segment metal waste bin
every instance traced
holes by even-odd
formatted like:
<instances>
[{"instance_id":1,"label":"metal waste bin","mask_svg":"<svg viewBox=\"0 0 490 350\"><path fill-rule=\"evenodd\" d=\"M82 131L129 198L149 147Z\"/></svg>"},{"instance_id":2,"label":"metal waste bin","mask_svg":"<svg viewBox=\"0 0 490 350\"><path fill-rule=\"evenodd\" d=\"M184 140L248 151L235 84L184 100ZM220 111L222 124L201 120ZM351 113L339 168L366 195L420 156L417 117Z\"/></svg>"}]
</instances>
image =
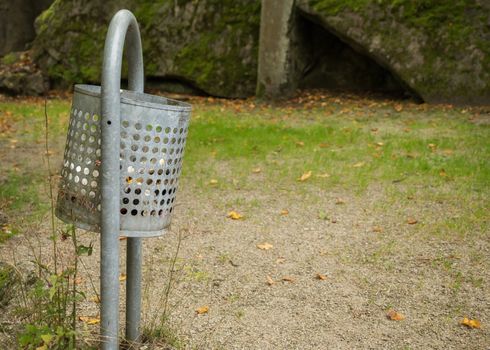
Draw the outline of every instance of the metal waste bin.
<instances>
[{"instance_id":1,"label":"metal waste bin","mask_svg":"<svg viewBox=\"0 0 490 350\"><path fill-rule=\"evenodd\" d=\"M186 103L144 93L144 78L142 48L138 24L133 14L126 10L119 10L112 19L105 40L101 86L76 85L74 93L57 201L56 214L61 220L80 228L100 232L100 243L101 349L106 350L115 350L119 348L119 237L127 235L126 324L126 340L136 343L140 339L142 237L161 236L169 225L173 210L190 118L191 106ZM128 62L128 91L120 89L122 59L125 45Z\"/></svg>"},{"instance_id":2,"label":"metal waste bin","mask_svg":"<svg viewBox=\"0 0 490 350\"><path fill-rule=\"evenodd\" d=\"M119 177L120 189L120 235L131 237L145 237L162 235L170 223L179 180L190 118L191 106L186 103L152 95L123 90L121 94L120 147L120 170L114 177ZM56 215L63 221L73 223L76 227L100 233L101 209L101 120L100 99L101 87L91 85L76 85L73 100L59 188Z\"/></svg>"}]
</instances>

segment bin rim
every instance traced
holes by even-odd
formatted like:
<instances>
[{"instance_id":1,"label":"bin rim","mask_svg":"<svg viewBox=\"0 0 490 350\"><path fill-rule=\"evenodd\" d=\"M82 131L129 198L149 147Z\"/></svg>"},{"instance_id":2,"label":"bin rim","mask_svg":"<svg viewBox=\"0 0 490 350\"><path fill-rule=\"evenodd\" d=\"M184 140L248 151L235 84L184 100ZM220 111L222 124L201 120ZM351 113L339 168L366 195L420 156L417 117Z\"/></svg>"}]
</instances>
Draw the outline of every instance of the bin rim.
<instances>
[{"instance_id":1,"label":"bin rim","mask_svg":"<svg viewBox=\"0 0 490 350\"><path fill-rule=\"evenodd\" d=\"M192 109L191 105L188 103L160 96L144 93L121 89L121 103L124 104L138 106L155 109L171 111L190 112ZM101 87L97 85L81 84L77 84L73 87L75 92L99 98L101 97Z\"/></svg>"}]
</instances>

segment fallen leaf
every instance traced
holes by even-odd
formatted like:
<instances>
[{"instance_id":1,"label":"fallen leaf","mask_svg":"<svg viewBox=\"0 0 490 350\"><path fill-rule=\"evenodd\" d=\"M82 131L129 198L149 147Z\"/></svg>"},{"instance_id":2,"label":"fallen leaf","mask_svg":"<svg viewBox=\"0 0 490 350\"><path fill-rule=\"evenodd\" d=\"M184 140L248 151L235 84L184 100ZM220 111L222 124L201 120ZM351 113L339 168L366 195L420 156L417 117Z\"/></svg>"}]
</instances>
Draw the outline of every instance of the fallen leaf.
<instances>
[{"instance_id":1,"label":"fallen leaf","mask_svg":"<svg viewBox=\"0 0 490 350\"><path fill-rule=\"evenodd\" d=\"M372 133L373 132L377 132L378 130L378 128L371 128Z\"/></svg>"},{"instance_id":2,"label":"fallen leaf","mask_svg":"<svg viewBox=\"0 0 490 350\"><path fill-rule=\"evenodd\" d=\"M259 167L252 169L252 172L255 173L260 173L261 172L261 168Z\"/></svg>"},{"instance_id":3,"label":"fallen leaf","mask_svg":"<svg viewBox=\"0 0 490 350\"><path fill-rule=\"evenodd\" d=\"M99 324L100 322L100 318L97 317L81 316L79 318L80 322L81 321L88 325L92 325Z\"/></svg>"},{"instance_id":4,"label":"fallen leaf","mask_svg":"<svg viewBox=\"0 0 490 350\"><path fill-rule=\"evenodd\" d=\"M214 185L218 184L218 180L214 179L211 179L209 182L210 185Z\"/></svg>"},{"instance_id":5,"label":"fallen leaf","mask_svg":"<svg viewBox=\"0 0 490 350\"><path fill-rule=\"evenodd\" d=\"M297 141L295 142L297 146L302 147L304 146L304 142L302 141Z\"/></svg>"},{"instance_id":6,"label":"fallen leaf","mask_svg":"<svg viewBox=\"0 0 490 350\"><path fill-rule=\"evenodd\" d=\"M282 209L284 210L281 210L280 215L283 216L287 216L289 213L290 212L286 209Z\"/></svg>"},{"instance_id":7,"label":"fallen leaf","mask_svg":"<svg viewBox=\"0 0 490 350\"><path fill-rule=\"evenodd\" d=\"M446 177L447 175L447 174L444 169L441 169L439 173L440 176L442 177Z\"/></svg>"},{"instance_id":8,"label":"fallen leaf","mask_svg":"<svg viewBox=\"0 0 490 350\"><path fill-rule=\"evenodd\" d=\"M201 307L200 307L195 310L197 314L204 314L208 313L209 309L209 307L207 306L203 306Z\"/></svg>"},{"instance_id":9,"label":"fallen leaf","mask_svg":"<svg viewBox=\"0 0 490 350\"><path fill-rule=\"evenodd\" d=\"M445 149L441 151L443 152L442 153L447 156L449 156L453 154L454 152L453 150L449 149Z\"/></svg>"},{"instance_id":10,"label":"fallen leaf","mask_svg":"<svg viewBox=\"0 0 490 350\"><path fill-rule=\"evenodd\" d=\"M374 226L372 229L372 231L377 233L381 233L383 232L383 228L379 226Z\"/></svg>"},{"instance_id":11,"label":"fallen leaf","mask_svg":"<svg viewBox=\"0 0 490 350\"><path fill-rule=\"evenodd\" d=\"M400 321L405 319L405 316L400 313L396 312L396 311L392 309L388 311L386 315L388 319L395 321Z\"/></svg>"},{"instance_id":12,"label":"fallen leaf","mask_svg":"<svg viewBox=\"0 0 490 350\"><path fill-rule=\"evenodd\" d=\"M331 177L330 176L330 174L326 173L322 173L324 174L320 174L316 175L316 177L325 178Z\"/></svg>"},{"instance_id":13,"label":"fallen leaf","mask_svg":"<svg viewBox=\"0 0 490 350\"><path fill-rule=\"evenodd\" d=\"M265 278L267 279L267 284L271 286L271 285L275 284L275 282L269 275Z\"/></svg>"},{"instance_id":14,"label":"fallen leaf","mask_svg":"<svg viewBox=\"0 0 490 350\"><path fill-rule=\"evenodd\" d=\"M95 303L100 303L100 299L99 296L96 295L89 299L89 301L91 301Z\"/></svg>"},{"instance_id":15,"label":"fallen leaf","mask_svg":"<svg viewBox=\"0 0 490 350\"><path fill-rule=\"evenodd\" d=\"M352 167L357 168L363 167L365 164L365 162L361 161L363 162L359 162L352 165Z\"/></svg>"},{"instance_id":16,"label":"fallen leaf","mask_svg":"<svg viewBox=\"0 0 490 350\"><path fill-rule=\"evenodd\" d=\"M380 147L384 146L384 143L382 142L377 142L376 145Z\"/></svg>"},{"instance_id":17,"label":"fallen leaf","mask_svg":"<svg viewBox=\"0 0 490 350\"><path fill-rule=\"evenodd\" d=\"M74 281L75 286L76 285L80 285L82 283L82 279L81 277L77 277Z\"/></svg>"},{"instance_id":18,"label":"fallen leaf","mask_svg":"<svg viewBox=\"0 0 490 350\"><path fill-rule=\"evenodd\" d=\"M320 143L319 146L321 148L327 148L330 146L326 143Z\"/></svg>"},{"instance_id":19,"label":"fallen leaf","mask_svg":"<svg viewBox=\"0 0 490 350\"><path fill-rule=\"evenodd\" d=\"M341 205L345 204L345 202L342 198L338 197L340 198L337 198L335 204L337 205Z\"/></svg>"},{"instance_id":20,"label":"fallen leaf","mask_svg":"<svg viewBox=\"0 0 490 350\"><path fill-rule=\"evenodd\" d=\"M481 328L481 322L478 320L474 319L470 319L466 317L464 317L464 318L460 323L460 324L468 327L474 329L474 328L478 329Z\"/></svg>"},{"instance_id":21,"label":"fallen leaf","mask_svg":"<svg viewBox=\"0 0 490 350\"><path fill-rule=\"evenodd\" d=\"M317 279L320 280L326 280L327 278L327 276L319 273L317 273L316 276Z\"/></svg>"},{"instance_id":22,"label":"fallen leaf","mask_svg":"<svg viewBox=\"0 0 490 350\"><path fill-rule=\"evenodd\" d=\"M301 174L301 177L297 180L303 182L307 180L311 177L312 173L312 171L307 171L309 172L305 172L302 176Z\"/></svg>"},{"instance_id":23,"label":"fallen leaf","mask_svg":"<svg viewBox=\"0 0 490 350\"><path fill-rule=\"evenodd\" d=\"M290 276L285 276L282 278L282 282L283 281L294 283L296 281Z\"/></svg>"},{"instance_id":24,"label":"fallen leaf","mask_svg":"<svg viewBox=\"0 0 490 350\"><path fill-rule=\"evenodd\" d=\"M331 219L331 223L335 223L333 224L337 223L337 220L333 218Z\"/></svg>"},{"instance_id":25,"label":"fallen leaf","mask_svg":"<svg viewBox=\"0 0 490 350\"><path fill-rule=\"evenodd\" d=\"M258 244L256 245L258 249L264 250L268 250L274 247L273 246L273 245L269 243L265 242L264 243Z\"/></svg>"},{"instance_id":26,"label":"fallen leaf","mask_svg":"<svg viewBox=\"0 0 490 350\"><path fill-rule=\"evenodd\" d=\"M394 111L401 112L403 110L403 106L400 104L395 104L394 109L396 110Z\"/></svg>"},{"instance_id":27,"label":"fallen leaf","mask_svg":"<svg viewBox=\"0 0 490 350\"><path fill-rule=\"evenodd\" d=\"M413 225L418 223L418 220L417 220L413 218L408 218L407 221L408 224Z\"/></svg>"},{"instance_id":28,"label":"fallen leaf","mask_svg":"<svg viewBox=\"0 0 490 350\"><path fill-rule=\"evenodd\" d=\"M437 145L432 143L429 143L428 146L429 150L430 148L433 153L437 148Z\"/></svg>"},{"instance_id":29,"label":"fallen leaf","mask_svg":"<svg viewBox=\"0 0 490 350\"><path fill-rule=\"evenodd\" d=\"M235 211L230 211L227 215L227 217L232 219L233 220L239 220L243 218L243 216L237 212Z\"/></svg>"},{"instance_id":30,"label":"fallen leaf","mask_svg":"<svg viewBox=\"0 0 490 350\"><path fill-rule=\"evenodd\" d=\"M125 281L127 278L126 274L122 273L121 273L119 277L119 281L122 282L120 281Z\"/></svg>"}]
</instances>

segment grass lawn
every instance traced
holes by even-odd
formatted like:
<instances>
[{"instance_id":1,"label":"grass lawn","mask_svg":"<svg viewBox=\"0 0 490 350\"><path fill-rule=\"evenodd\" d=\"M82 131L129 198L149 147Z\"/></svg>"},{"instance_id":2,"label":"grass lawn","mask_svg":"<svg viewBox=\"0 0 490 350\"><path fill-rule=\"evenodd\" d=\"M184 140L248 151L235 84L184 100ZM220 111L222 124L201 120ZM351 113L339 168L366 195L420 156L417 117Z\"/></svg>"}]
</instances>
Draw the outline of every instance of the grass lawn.
<instances>
[{"instance_id":1,"label":"grass lawn","mask_svg":"<svg viewBox=\"0 0 490 350\"><path fill-rule=\"evenodd\" d=\"M330 246L329 254L346 266L367 268L373 275L358 275L356 283L367 291L366 299L375 300L378 294L370 281L377 273L395 273L401 265L428 260L426 273L441 276L456 298L445 317L461 317L470 310L479 318L485 317L464 301L466 293L482 293L489 286L490 208L490 109L454 107L448 105L432 106L347 95L339 96L305 93L294 99L273 105L254 100L236 101L192 97L193 111L186 149L181 185L183 196L198 198L208 208L204 211L226 221L226 213L233 209L244 215L247 227L267 227L271 211L293 218L292 207L301 212L300 226L332 224L352 213L363 213L356 222L369 237L354 238L351 246ZM49 205L46 163L44 101L40 99L2 99L0 103L0 159L2 171L0 175L0 243L6 246L14 234L24 234L39 221L46 220ZM68 99L53 98L47 102L49 151L52 173L57 174L63 152L70 103ZM190 205L179 215L199 217L200 206ZM228 251L216 252L218 261L228 260ZM436 248L425 255L414 244ZM476 341L483 343L490 338L483 332ZM206 278L194 278L192 283L206 283ZM330 193L333 197L330 207L324 203ZM391 308L392 300L383 304L382 310ZM182 272L196 271L184 264ZM234 313L246 314L246 305ZM285 199L282 205L275 202L276 198ZM480 311L489 310L490 306L485 304ZM354 225L353 233L360 227Z\"/></svg>"}]
</instances>

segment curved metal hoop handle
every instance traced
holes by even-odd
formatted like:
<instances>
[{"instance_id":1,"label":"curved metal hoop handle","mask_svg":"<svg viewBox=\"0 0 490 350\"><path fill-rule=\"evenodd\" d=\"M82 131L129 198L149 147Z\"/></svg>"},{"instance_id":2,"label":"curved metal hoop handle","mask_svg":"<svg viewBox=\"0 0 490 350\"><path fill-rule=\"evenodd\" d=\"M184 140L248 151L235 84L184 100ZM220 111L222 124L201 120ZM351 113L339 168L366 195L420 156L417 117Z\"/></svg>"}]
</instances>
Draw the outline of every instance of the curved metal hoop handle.
<instances>
[{"instance_id":1,"label":"curved metal hoop handle","mask_svg":"<svg viewBox=\"0 0 490 350\"><path fill-rule=\"evenodd\" d=\"M142 48L139 29L136 19L129 10L120 10L111 20L105 42L101 89L101 129L102 133L101 142L102 163L101 196L101 323L102 349L118 349L119 287L119 266L120 196L119 164L120 142L120 103L121 99L120 88L122 61L124 47L126 43L129 66L129 89L138 92L144 92L144 74ZM134 239L134 247L128 247L128 255L130 249L134 248L134 254L140 253L140 240ZM135 318L139 321L139 309L133 312ZM137 321L132 332L137 336ZM135 296L127 296L136 300ZM138 280L138 276L131 278Z\"/></svg>"}]
</instances>

